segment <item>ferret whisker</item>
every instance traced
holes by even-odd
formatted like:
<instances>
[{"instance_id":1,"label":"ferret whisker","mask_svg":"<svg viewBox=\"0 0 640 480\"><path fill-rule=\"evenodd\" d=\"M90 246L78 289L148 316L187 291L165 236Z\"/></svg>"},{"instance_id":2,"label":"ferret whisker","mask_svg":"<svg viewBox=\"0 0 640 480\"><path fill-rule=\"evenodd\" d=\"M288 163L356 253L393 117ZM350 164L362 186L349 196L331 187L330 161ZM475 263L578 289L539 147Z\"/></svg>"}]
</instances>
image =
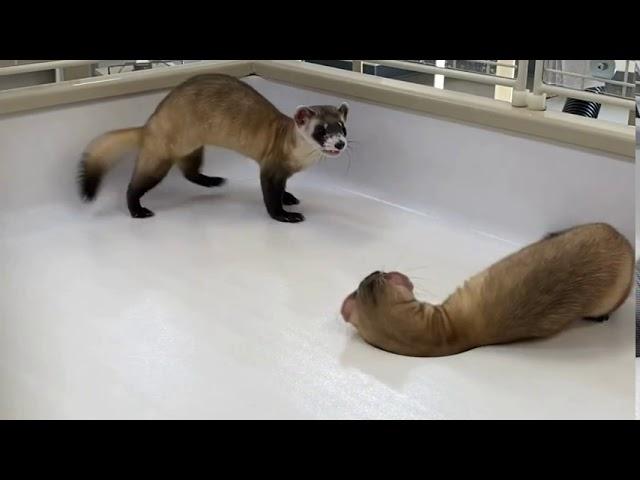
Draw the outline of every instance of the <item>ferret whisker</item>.
<instances>
[{"instance_id":1,"label":"ferret whisker","mask_svg":"<svg viewBox=\"0 0 640 480\"><path fill-rule=\"evenodd\" d=\"M351 164L351 155L350 151L347 151L347 168L345 176L348 177L349 175Z\"/></svg>"}]
</instances>

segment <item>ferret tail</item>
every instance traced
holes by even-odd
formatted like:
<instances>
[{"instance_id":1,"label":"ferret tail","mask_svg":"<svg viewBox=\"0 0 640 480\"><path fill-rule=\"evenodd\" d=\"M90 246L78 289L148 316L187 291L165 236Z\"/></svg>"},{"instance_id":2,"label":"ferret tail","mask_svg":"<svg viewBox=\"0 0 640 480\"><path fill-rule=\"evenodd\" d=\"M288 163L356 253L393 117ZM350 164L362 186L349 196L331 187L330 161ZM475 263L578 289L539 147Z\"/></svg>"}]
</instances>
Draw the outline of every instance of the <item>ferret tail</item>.
<instances>
[{"instance_id":1,"label":"ferret tail","mask_svg":"<svg viewBox=\"0 0 640 480\"><path fill-rule=\"evenodd\" d=\"M78 182L81 198L85 201L91 201L95 199L103 176L125 153L138 149L141 143L143 127L137 127L110 131L100 136L91 142L84 151L78 170Z\"/></svg>"}]
</instances>

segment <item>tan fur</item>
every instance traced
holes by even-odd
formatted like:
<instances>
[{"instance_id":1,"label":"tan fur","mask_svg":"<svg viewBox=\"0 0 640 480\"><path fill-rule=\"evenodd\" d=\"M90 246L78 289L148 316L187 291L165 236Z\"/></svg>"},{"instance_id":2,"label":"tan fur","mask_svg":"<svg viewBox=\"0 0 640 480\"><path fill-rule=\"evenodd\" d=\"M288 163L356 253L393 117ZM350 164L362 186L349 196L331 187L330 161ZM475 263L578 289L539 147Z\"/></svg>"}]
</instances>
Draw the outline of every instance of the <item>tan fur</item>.
<instances>
[{"instance_id":1,"label":"tan fur","mask_svg":"<svg viewBox=\"0 0 640 480\"><path fill-rule=\"evenodd\" d=\"M143 127L108 132L95 140L87 147L78 168L79 196L85 201L95 200L103 176L118 158L127 150L139 149L136 165L127 190L127 205L132 218L148 218L155 214L140 203L143 196L161 182L174 164L181 169L186 180L204 187L216 187L226 183L224 178L202 174L205 145L212 145L233 150L256 161L260 168L260 184L267 213L274 219L281 222L296 223L304 221L302 213L286 211L282 206L299 204L300 200L286 190L287 181L294 174L318 161L323 155L337 157L347 146L345 122L348 114L348 105L344 102L339 106L299 106L292 118L282 113L262 95L246 83L228 75L209 74L194 77L179 85L165 97Z\"/></svg>"},{"instance_id":2,"label":"tan fur","mask_svg":"<svg viewBox=\"0 0 640 480\"><path fill-rule=\"evenodd\" d=\"M92 141L85 151L85 162L92 171L105 172L112 167L113 163L125 153L138 149L141 145L143 128L128 128L113 131L103 135Z\"/></svg>"},{"instance_id":3,"label":"tan fur","mask_svg":"<svg viewBox=\"0 0 640 480\"><path fill-rule=\"evenodd\" d=\"M105 172L123 152L140 148L141 152L136 171L140 175L146 174L157 175L203 145L213 145L234 150L257 161L261 165L285 166L290 171L298 171L319 158L319 152L297 134L293 120L276 109L271 103L249 86L234 78L223 75L201 75L187 81L173 90L158 106L144 127L108 132L91 143L85 151L85 162L88 170Z\"/></svg>"},{"instance_id":4,"label":"tan fur","mask_svg":"<svg viewBox=\"0 0 640 480\"><path fill-rule=\"evenodd\" d=\"M432 305L416 300L406 282L388 282L383 274L372 275L363 281L356 292L347 298L343 306L343 317L356 327L361 336L368 342L387 351L412 356L437 356L454 354L479 346L553 335L564 329L574 320L610 314L627 299L633 284L634 252L626 238L609 225L597 223L579 226L532 244L496 263L470 279L440 305Z\"/></svg>"}]
</instances>

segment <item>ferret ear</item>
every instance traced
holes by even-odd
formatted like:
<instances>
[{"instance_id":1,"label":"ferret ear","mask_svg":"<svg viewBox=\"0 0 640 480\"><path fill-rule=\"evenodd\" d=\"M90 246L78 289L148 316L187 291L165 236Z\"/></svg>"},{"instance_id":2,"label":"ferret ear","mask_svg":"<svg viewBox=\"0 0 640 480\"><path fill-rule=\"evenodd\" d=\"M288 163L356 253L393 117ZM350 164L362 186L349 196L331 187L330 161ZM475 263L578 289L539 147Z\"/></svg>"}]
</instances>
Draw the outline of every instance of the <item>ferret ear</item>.
<instances>
[{"instance_id":1,"label":"ferret ear","mask_svg":"<svg viewBox=\"0 0 640 480\"><path fill-rule=\"evenodd\" d=\"M310 119L317 114L310 108L306 106L297 106L294 116L295 123L299 126L306 124Z\"/></svg>"},{"instance_id":2,"label":"ferret ear","mask_svg":"<svg viewBox=\"0 0 640 480\"><path fill-rule=\"evenodd\" d=\"M349 109L348 103L344 102L338 107L338 110L342 116L343 117L343 121L346 121Z\"/></svg>"}]
</instances>

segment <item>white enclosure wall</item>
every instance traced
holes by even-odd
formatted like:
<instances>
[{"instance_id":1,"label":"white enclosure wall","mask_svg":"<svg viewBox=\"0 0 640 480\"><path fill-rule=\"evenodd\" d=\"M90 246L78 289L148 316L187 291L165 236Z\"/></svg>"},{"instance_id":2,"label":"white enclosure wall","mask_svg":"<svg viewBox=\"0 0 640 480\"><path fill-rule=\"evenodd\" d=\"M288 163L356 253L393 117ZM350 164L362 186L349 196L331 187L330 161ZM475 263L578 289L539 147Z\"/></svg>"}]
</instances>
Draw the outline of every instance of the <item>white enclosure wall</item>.
<instances>
[{"instance_id":1,"label":"white enclosure wall","mask_svg":"<svg viewBox=\"0 0 640 480\"><path fill-rule=\"evenodd\" d=\"M550 143L539 139L370 104L355 103L349 114L349 137L356 141L350 168L342 161L327 161L321 170L341 185L358 185L359 191L441 218L458 219L468 226L513 239L529 241L557 229L584 222L606 221L618 228L630 239L634 239L634 165L627 159L566 145ZM308 92L253 77L250 81L285 111L292 112L298 104L338 103L344 99L318 93Z\"/></svg>"},{"instance_id":2,"label":"white enclosure wall","mask_svg":"<svg viewBox=\"0 0 640 480\"><path fill-rule=\"evenodd\" d=\"M299 175L327 174L339 185L358 185L360 191L438 218L463 221L465 225L516 241L527 241L573 224L606 220L630 238L634 239L634 163L615 156L495 130L371 104L352 102L348 124L352 150L350 166L345 156ZM80 153L88 141L105 130L143 124L165 92L87 103L0 119L0 155L0 201L5 209L72 201L76 201L75 177L68 172L74 169ZM285 112L292 112L299 104L336 103L344 99L274 83L250 76L249 81ZM25 188L14 188L17 182Z\"/></svg>"},{"instance_id":3,"label":"white enclosure wall","mask_svg":"<svg viewBox=\"0 0 640 480\"><path fill-rule=\"evenodd\" d=\"M228 186L213 192L188 183L175 171L143 200L158 215L143 221L128 218L124 196L132 162L124 162L108 177L95 205L82 205L78 199L75 176L80 153L91 139L106 130L143 124L165 93L157 92L0 117L0 371L0 418L630 418L634 408L633 309L630 300L613 320L603 325L584 322L549 340L483 348L446 358L420 359L391 355L364 344L338 316L340 302L366 273L378 268L409 268L424 299L439 302L467 277L520 246L550 231L583 222L607 221L634 238L634 164L605 154L348 99L351 107L347 127L353 141L349 155L325 162L292 178L289 189L301 199L306 223L285 226L267 218L259 191L256 166L232 153L208 148L205 173L230 177ZM247 80L287 113L300 104L336 103L345 100L252 77Z\"/></svg>"}]
</instances>

